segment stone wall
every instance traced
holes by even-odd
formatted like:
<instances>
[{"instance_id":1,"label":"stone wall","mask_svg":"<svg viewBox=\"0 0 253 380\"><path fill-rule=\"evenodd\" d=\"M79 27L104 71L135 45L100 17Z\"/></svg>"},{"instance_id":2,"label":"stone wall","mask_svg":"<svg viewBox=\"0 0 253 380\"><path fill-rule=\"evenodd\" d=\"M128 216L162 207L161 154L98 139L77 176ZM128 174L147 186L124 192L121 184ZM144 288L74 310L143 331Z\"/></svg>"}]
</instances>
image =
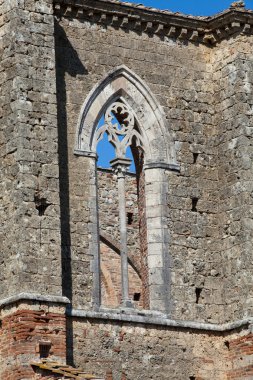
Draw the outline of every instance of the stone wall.
<instances>
[{"instance_id":1,"label":"stone wall","mask_svg":"<svg viewBox=\"0 0 253 380\"><path fill-rule=\"evenodd\" d=\"M68 173L69 193L63 191L63 197L69 194L71 247L75 260L72 268L73 284L73 307L88 308L92 301L92 276L88 269L93 258L86 244L93 238L88 226L92 208L89 200L95 201L89 187L83 189L82 184L89 182L93 167L88 157L74 157L76 123L82 106L89 92L112 68L124 64L139 75L148 85L164 109L169 127L174 137L180 173L164 172L168 185L169 192L167 197L168 209L167 222L170 234L169 247L171 271L170 288L171 318L221 323L243 315L232 296L233 283L239 283L224 275L231 265L236 269L238 262L231 263L227 254L227 240L223 233L229 216L223 196L229 192L224 183L231 180L226 168L226 155L225 140L231 138L228 127L222 124L225 108L232 109L225 95L225 87L229 93L225 70L231 60L230 49L235 40L226 41L211 50L206 46L168 38L164 39L144 33L137 33L131 29L115 28L111 25L100 23L95 24L83 19L80 13L73 18L66 16L56 21L56 41L58 97L61 124L64 128L65 139L68 143ZM117 365L116 380L125 371L124 362L129 370L127 377L150 378L151 368L146 366L142 375L135 367L147 350L148 344L145 340L151 329L154 342L161 342L162 353L157 354L153 343L150 356L158 357L162 361L174 357L180 346L180 332L162 330L172 344L169 349L165 336L159 338L159 329L143 328L141 338L136 332L137 327L126 325L129 331L128 346L121 349L117 343L117 330L123 327L119 324L90 322L76 321L73 327L76 335L74 356L77 363L83 366L90 357L99 356L104 352L100 365L96 358L97 368ZM187 341L187 353L183 357L167 364L166 371L162 373L162 365L157 364L155 377L162 379L170 370L171 378L199 379L224 378L229 365L226 361L226 346L223 339L213 334L196 334L192 331L182 333L182 341ZM182 376L181 370L180 361L190 363ZM93 344L93 350L85 339L90 333ZM112 347L109 354L102 350L103 345ZM228 57L223 61L222 56L225 45ZM76 220L81 223L81 229L77 230ZM80 282L81 273L87 277ZM192 345L193 339L201 348ZM217 344L222 355L217 354ZM198 349L203 353L199 358ZM238 256L238 246L234 251ZM229 118L234 118L233 112ZM243 213L241 208L239 218ZM89 352L84 348L88 346Z\"/></svg>"},{"instance_id":2,"label":"stone wall","mask_svg":"<svg viewBox=\"0 0 253 380\"><path fill-rule=\"evenodd\" d=\"M150 379L159 380L163 379L188 380L207 380L214 379L221 380L226 379L226 372L231 368L227 356L228 349L224 343L225 339L221 336L214 334L203 333L192 330L177 330L149 325L140 325L124 323L98 321L89 319L87 322L80 320L74 320L74 328L76 335L74 344L75 350L76 364L88 370L95 369L97 374L104 376L107 371L112 370L114 380L121 380L122 373L126 374L126 378L139 380Z\"/></svg>"},{"instance_id":3,"label":"stone wall","mask_svg":"<svg viewBox=\"0 0 253 380\"><path fill-rule=\"evenodd\" d=\"M252 73L252 55L251 51L252 37L236 35L232 40L222 42L217 48L212 58L214 69L214 82L215 122L219 129L219 134L217 141L219 156L218 166L219 170L219 201L220 223L220 238L223 262L220 268L219 277L223 278L224 291L224 317L228 320L241 318L252 313L252 274L251 245L253 229L252 220L252 133L252 86L253 82ZM220 286L218 281L216 287Z\"/></svg>"},{"instance_id":4,"label":"stone wall","mask_svg":"<svg viewBox=\"0 0 253 380\"><path fill-rule=\"evenodd\" d=\"M8 7L5 1L1 1L0 6L0 10L2 15L0 24L1 38L0 52L1 66L0 72L1 84L1 94L0 99L1 105L0 118L1 122L0 127L0 153L1 157L0 174L0 197L1 201L0 214L1 222L0 239L3 258L1 262L1 275L0 288L3 295L7 293L7 287L6 280L9 278L10 270L7 263L7 258L11 259L14 254L11 250L15 240L15 232L13 229L13 217L15 197L15 191L12 186L12 184L18 172L18 167L14 155L16 149L7 148L14 137L12 121L13 117L10 101L11 92L15 75L14 69L15 65L14 56L15 50L10 48L15 37L10 33L15 21L15 12L12 8L10 3Z\"/></svg>"},{"instance_id":5,"label":"stone wall","mask_svg":"<svg viewBox=\"0 0 253 380\"><path fill-rule=\"evenodd\" d=\"M243 22L232 22L228 13L219 18L224 25L213 33L204 31L204 20L161 15L157 19L172 17L179 27L165 27L150 21L137 22L133 8L127 23L124 16L103 16L93 10L90 0L85 1L86 11L76 11L66 5L53 7L52 1L18 1L1 1L0 31L1 35L0 55L1 59L0 196L1 239L0 286L2 297L24 292L67 296L72 303L67 312L68 360L104 375L113 371L113 380L128 379L177 379L187 380L236 379L252 375L252 335L244 322L238 330L228 325L189 328L181 321L224 323L247 317L252 311L252 141L252 38L249 24L238 34L238 29L243 28ZM119 259L115 242L120 239L114 228L118 223L115 201L109 208L105 202L108 192L116 200L116 189L111 175L105 172L96 176L96 158L74 155L77 125L85 99L96 84L112 70L123 64L137 74L148 86L162 108L169 129L159 139L171 145L170 135L174 138L179 172L167 167L152 168L140 173L139 193L146 196L138 199L136 192L128 191L128 211L133 213L133 224L129 228L129 237L131 269L130 282L134 284L131 294L142 288L144 308L149 309L148 294L158 310L162 296L169 306L166 310L172 320L181 320L180 327L162 326L166 316L152 311L157 324L137 322L146 312L123 310L123 316L136 313L134 318L124 322L118 315L112 322L112 312L93 320L95 271L99 276L99 268L95 268L95 254L98 250L97 217L97 190L100 189L100 215L101 235L109 234L109 239L101 237L102 256L110 257L102 262L108 271L114 261L115 288L119 294ZM65 307L58 313L30 303L26 308L13 308L2 315L2 325L0 333L1 375L6 380L14 380L18 376L33 376L27 361L37 357L36 346L41 338L50 337L54 342L56 356L63 359L65 354ZM146 279L161 264L154 253L147 258L147 232L156 241L156 228L162 233L163 256L168 268L164 289ZM144 198L149 202L149 213L161 217L161 224L147 220ZM225 41L218 42L218 35L229 32ZM150 10L142 10L144 18L150 16ZM114 221L111 227L108 210L113 214ZM109 3L95 1L101 7L107 7ZM101 179L105 173L108 178L101 186ZM110 239L114 240L113 251L108 245ZM153 181L156 191L149 193ZM75 318L81 308L84 315ZM136 232L138 222L142 228ZM236 15L242 17L244 10ZM146 120L154 115L145 115Z\"/></svg>"},{"instance_id":6,"label":"stone wall","mask_svg":"<svg viewBox=\"0 0 253 380\"><path fill-rule=\"evenodd\" d=\"M229 320L224 314L224 287L219 285L224 278L222 269L224 265L222 230L221 219L217 216L220 209L220 189L223 185L219 163L224 161L219 152L220 128L219 117L215 115L216 77L216 58L219 47L212 50L204 46L196 46L171 39L165 41L154 35L152 39L145 32L140 35L130 30L115 29L111 26L101 24L93 25L77 17L73 21L64 16L56 25L57 36L56 41L59 109L61 126L65 125L65 136L68 142L68 154L70 209L73 214L78 210L78 219L74 218L68 233L72 241L72 251L76 253L72 264L78 267L78 271L72 273L73 291L78 300L77 304L81 306L84 300L91 302L92 277L87 269L92 261L87 244L92 238L88 227L89 215L89 203L81 213L80 206L90 199L89 188L80 190L81 183L89 181L89 162L87 158L74 157L73 152L76 124L81 107L87 95L100 79L114 67L124 63L144 79L155 95L165 111L169 126L174 135L177 151L177 158L181 169L180 174L168 174L169 193L168 198L168 224L170 233L171 283L172 316L176 318L207 320L213 322ZM67 198L67 188L62 186L62 197ZM75 232L77 219L83 226ZM66 174L65 164L62 171ZM160 66L165 68L162 74ZM80 242L80 232L83 238Z\"/></svg>"},{"instance_id":7,"label":"stone wall","mask_svg":"<svg viewBox=\"0 0 253 380\"><path fill-rule=\"evenodd\" d=\"M168 173L169 192L168 197L168 205L169 211L168 222L171 239L171 245L170 250L172 258L172 290L173 316L177 318L205 320L216 322L221 320L222 304L222 295L219 288L212 288L220 265L218 244L219 232L217 222L218 217L217 190L218 186L217 149L215 145L216 126L213 122L213 99L212 68L209 54L203 50L202 61L198 61L194 57L192 63L186 66L169 90L169 101L166 107L171 126L174 131L177 150L177 157L181 168L179 176ZM189 68L192 64L195 70L191 73Z\"/></svg>"},{"instance_id":8,"label":"stone wall","mask_svg":"<svg viewBox=\"0 0 253 380\"><path fill-rule=\"evenodd\" d=\"M2 297L24 291L37 292L53 294L61 294L61 275L59 199L58 173L56 96L55 77L54 44L54 30L52 10L52 5L50 1L33 2L27 1L18 2L14 1L2 1L2 19L6 23L2 28L3 38L1 44L1 103L1 184L1 220L3 225L1 229L1 236L3 243L1 249L5 258L1 263L1 291Z\"/></svg>"},{"instance_id":9,"label":"stone wall","mask_svg":"<svg viewBox=\"0 0 253 380\"><path fill-rule=\"evenodd\" d=\"M75 157L73 153L77 120L83 103L89 92L111 69L123 63L138 74L149 86L164 109L171 130L174 134L178 151L178 160L181 165L181 175L172 174L169 183L169 225L172 235L170 253L173 257L172 285L173 317L180 318L219 320L220 305L213 307L217 302L217 294L210 297L211 289L203 290L200 301L196 304L196 289L202 289L204 277L218 266L217 261L210 265L206 248L208 241L217 237L217 228L214 216L217 211L216 198L214 192L217 170L214 157L217 151L213 148L209 133L216 134L212 116L212 67L210 63L210 50L202 45L197 50L194 44L171 40L163 40L155 36L151 39L147 33L138 34L131 30L117 29L107 25L100 24L96 25L78 18L61 17L56 23L56 42L58 98L60 113L60 124L68 143L68 170L70 222L71 249L74 254L72 264L78 267L78 271L72 268L74 304L86 309L91 301L92 278L86 270L92 260L87 244L92 238L88 226L90 215L88 203L90 188L83 188L82 183L89 183L90 159L83 157ZM201 198L197 206L199 212L192 211L193 198ZM80 220L82 239L80 240L80 228L76 234L78 220ZM66 187L62 194L63 198L68 196ZM86 279L80 279L80 270ZM199 154L196 164L194 155ZM76 212L81 219L75 217ZM85 210L81 209L85 203Z\"/></svg>"}]
</instances>

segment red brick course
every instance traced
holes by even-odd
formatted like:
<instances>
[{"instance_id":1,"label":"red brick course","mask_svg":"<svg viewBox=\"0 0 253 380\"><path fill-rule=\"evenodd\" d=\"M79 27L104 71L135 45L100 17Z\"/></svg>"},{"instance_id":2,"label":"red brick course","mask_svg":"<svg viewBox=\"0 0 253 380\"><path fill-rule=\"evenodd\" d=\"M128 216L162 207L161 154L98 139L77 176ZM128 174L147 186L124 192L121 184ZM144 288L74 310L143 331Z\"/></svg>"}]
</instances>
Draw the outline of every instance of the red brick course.
<instances>
[{"instance_id":1,"label":"red brick course","mask_svg":"<svg viewBox=\"0 0 253 380\"><path fill-rule=\"evenodd\" d=\"M227 380L237 380L253 378L253 334L248 334L250 335L244 336L229 342L229 353L228 358L232 363L232 369L228 373Z\"/></svg>"},{"instance_id":2,"label":"red brick course","mask_svg":"<svg viewBox=\"0 0 253 380\"><path fill-rule=\"evenodd\" d=\"M139 223L140 243L141 258L142 286L142 291L143 309L149 309L150 305L149 298L149 286L148 263L148 256L147 233L146 208L145 197L145 173L143 169L143 161L144 157L140 150L134 149L133 151L133 155L136 167L137 184L138 196Z\"/></svg>"},{"instance_id":3,"label":"red brick course","mask_svg":"<svg viewBox=\"0 0 253 380\"><path fill-rule=\"evenodd\" d=\"M2 319L2 327L0 331L0 358L2 365L1 379L8 380L30 379L34 377L34 372L30 364L31 361L40 357L39 348L39 342L47 341L51 341L50 355L64 361L66 356L66 323L64 315L56 314L42 311L24 310L20 310Z\"/></svg>"}]
</instances>

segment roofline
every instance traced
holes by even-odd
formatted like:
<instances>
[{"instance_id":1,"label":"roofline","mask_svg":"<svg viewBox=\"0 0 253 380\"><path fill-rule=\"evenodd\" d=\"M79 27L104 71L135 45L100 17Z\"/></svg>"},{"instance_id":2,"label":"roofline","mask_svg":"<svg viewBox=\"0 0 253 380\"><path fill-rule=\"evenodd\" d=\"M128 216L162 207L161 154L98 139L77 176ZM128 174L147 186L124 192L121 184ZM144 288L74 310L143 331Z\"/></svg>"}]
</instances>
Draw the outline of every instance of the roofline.
<instances>
[{"instance_id":1,"label":"roofline","mask_svg":"<svg viewBox=\"0 0 253 380\"><path fill-rule=\"evenodd\" d=\"M165 10L161 10L116 0L54 0L55 15L58 17L68 17L82 19L109 26L131 30L138 32L145 32L151 34L156 34L162 37L167 37L201 43L211 46L226 38L228 38L235 33L249 34L253 34L253 11L247 10L243 7L232 7L220 13L213 16L190 16L179 13L175 13Z\"/></svg>"}]
</instances>

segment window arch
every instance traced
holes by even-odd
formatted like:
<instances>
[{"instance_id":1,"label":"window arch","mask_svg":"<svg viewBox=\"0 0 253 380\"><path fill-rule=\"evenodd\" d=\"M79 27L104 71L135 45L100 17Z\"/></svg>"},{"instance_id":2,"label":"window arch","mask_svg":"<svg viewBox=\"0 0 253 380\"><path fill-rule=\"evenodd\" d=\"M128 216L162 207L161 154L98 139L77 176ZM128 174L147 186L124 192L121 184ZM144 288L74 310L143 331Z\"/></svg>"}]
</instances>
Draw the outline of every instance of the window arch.
<instances>
[{"instance_id":1,"label":"window arch","mask_svg":"<svg viewBox=\"0 0 253 380\"><path fill-rule=\"evenodd\" d=\"M96 177L96 147L105 132L116 150L116 159L112 163L118 174L118 184L122 187L122 181L123 173L128 164L125 155L126 147L132 145L132 150L136 149L136 157L139 156L136 166L141 164L144 173L145 203L145 221L147 228L147 264L149 303L150 308L168 313L170 308L170 270L169 233L166 220L167 214L167 190L168 182L164 170L179 170L176 160L174 144L168 128L162 109L148 88L142 80L125 66L121 66L113 71L93 89L87 98L81 111L77 127L75 154L90 157L90 170ZM90 226L93 236L90 246L90 250L93 255L93 278L94 286L93 297L94 307L98 308L101 304L101 291L99 239L99 232L97 182L90 182L90 213L96 216ZM127 301L127 284L121 288L125 293L123 297L125 306L131 306ZM115 115L121 126L120 130L113 125L112 119ZM105 115L105 122L103 126L97 127L102 116ZM121 233L121 243L123 237Z\"/></svg>"}]
</instances>

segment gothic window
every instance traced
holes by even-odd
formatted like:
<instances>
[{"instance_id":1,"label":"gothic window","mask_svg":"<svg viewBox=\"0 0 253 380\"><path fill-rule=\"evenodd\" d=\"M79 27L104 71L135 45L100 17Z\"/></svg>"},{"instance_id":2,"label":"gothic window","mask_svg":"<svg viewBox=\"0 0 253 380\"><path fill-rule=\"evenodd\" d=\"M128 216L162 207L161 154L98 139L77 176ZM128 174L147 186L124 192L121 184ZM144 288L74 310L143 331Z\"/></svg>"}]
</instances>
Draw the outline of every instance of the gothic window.
<instances>
[{"instance_id":1,"label":"gothic window","mask_svg":"<svg viewBox=\"0 0 253 380\"><path fill-rule=\"evenodd\" d=\"M146 84L135 74L125 66L121 66L113 71L94 88L88 96L83 106L78 123L76 139L75 154L87 157L91 173L90 190L90 200L89 204L91 219L90 225L91 237L89 248L92 259L93 277L93 300L94 308L123 306L131 308L135 305L168 313L170 309L170 261L169 232L167 223L168 209L167 205L168 171L177 171L178 167L175 156L174 144L162 109ZM114 237L109 233L110 227L102 220L106 210L100 205L103 188L102 182L105 177L111 182L113 196L117 199L118 216L111 224L116 225L118 231ZM111 161L110 169L103 172L97 171L97 147L99 143L106 136L114 148L115 156ZM136 226L136 216L133 210L128 208L128 188L130 182L135 183L135 190L132 195L135 199L138 216ZM116 286L111 269L108 263L111 259L117 261L117 266L122 268L120 280ZM136 176L132 177L128 172L130 161L126 154L130 146L136 170ZM139 242L133 251L128 243L131 236L131 228L137 232ZM106 264L104 260L106 253L108 259ZM108 221L112 222L113 216ZM97 181L92 180L97 177Z\"/></svg>"}]
</instances>

